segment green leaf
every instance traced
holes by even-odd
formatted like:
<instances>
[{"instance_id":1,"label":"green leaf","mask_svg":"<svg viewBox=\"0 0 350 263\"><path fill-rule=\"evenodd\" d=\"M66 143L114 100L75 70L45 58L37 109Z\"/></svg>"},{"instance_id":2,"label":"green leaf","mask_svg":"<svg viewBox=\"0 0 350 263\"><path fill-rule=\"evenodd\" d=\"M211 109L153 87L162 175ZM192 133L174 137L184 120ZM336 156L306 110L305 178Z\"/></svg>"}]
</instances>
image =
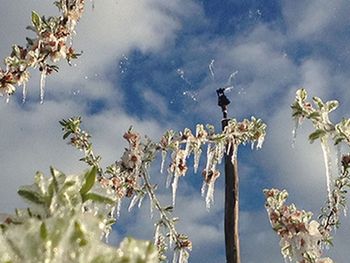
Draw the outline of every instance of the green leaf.
<instances>
[{"instance_id":1,"label":"green leaf","mask_svg":"<svg viewBox=\"0 0 350 263\"><path fill-rule=\"evenodd\" d=\"M326 105L328 112L330 112L336 109L337 107L338 109L339 103L339 102L335 100L331 100L333 101L328 101L326 104Z\"/></svg>"},{"instance_id":2,"label":"green leaf","mask_svg":"<svg viewBox=\"0 0 350 263\"><path fill-rule=\"evenodd\" d=\"M324 130L318 129L317 130L309 135L309 139L312 144L316 139L318 139L326 134L326 132Z\"/></svg>"},{"instance_id":3,"label":"green leaf","mask_svg":"<svg viewBox=\"0 0 350 263\"><path fill-rule=\"evenodd\" d=\"M314 102L319 108L320 109L324 107L324 104L322 100L318 97L313 97L313 100Z\"/></svg>"},{"instance_id":4,"label":"green leaf","mask_svg":"<svg viewBox=\"0 0 350 263\"><path fill-rule=\"evenodd\" d=\"M67 131L63 136L63 140L65 140L71 133L71 131Z\"/></svg>"},{"instance_id":5,"label":"green leaf","mask_svg":"<svg viewBox=\"0 0 350 263\"><path fill-rule=\"evenodd\" d=\"M302 102L303 101L306 100L307 96L307 94L306 90L302 88L302 89L297 90L296 94L297 98L300 98Z\"/></svg>"},{"instance_id":6,"label":"green leaf","mask_svg":"<svg viewBox=\"0 0 350 263\"><path fill-rule=\"evenodd\" d=\"M115 201L110 198L94 193L87 193L82 196L83 202L90 200L93 201L100 203L107 204L111 204L111 205L115 204Z\"/></svg>"},{"instance_id":7,"label":"green leaf","mask_svg":"<svg viewBox=\"0 0 350 263\"><path fill-rule=\"evenodd\" d=\"M48 233L45 223L43 222L40 227L40 237L42 240L46 240L48 235Z\"/></svg>"},{"instance_id":8,"label":"green leaf","mask_svg":"<svg viewBox=\"0 0 350 263\"><path fill-rule=\"evenodd\" d=\"M319 112L315 111L316 112L311 112L313 113L309 114L309 118L311 119L315 119L321 116Z\"/></svg>"},{"instance_id":9,"label":"green leaf","mask_svg":"<svg viewBox=\"0 0 350 263\"><path fill-rule=\"evenodd\" d=\"M23 198L27 200L36 204L43 204L45 203L45 199L38 193L34 191L30 191L32 190L22 188L18 190L18 194Z\"/></svg>"},{"instance_id":10,"label":"green leaf","mask_svg":"<svg viewBox=\"0 0 350 263\"><path fill-rule=\"evenodd\" d=\"M42 21L39 15L39 14L34 11L32 11L32 22L34 26L37 30L38 31L40 31L41 27Z\"/></svg>"},{"instance_id":11,"label":"green leaf","mask_svg":"<svg viewBox=\"0 0 350 263\"><path fill-rule=\"evenodd\" d=\"M57 194L59 189L59 188L56 175L59 175L59 171L56 170L52 167L50 167L50 171L52 176L52 183L51 181L50 185L52 184L53 186L53 188ZM50 186L49 187L50 189Z\"/></svg>"},{"instance_id":12,"label":"green leaf","mask_svg":"<svg viewBox=\"0 0 350 263\"><path fill-rule=\"evenodd\" d=\"M80 193L82 196L86 194L93 186L96 180L97 167L95 165L91 170L86 173L84 177L84 181L83 185L80 190Z\"/></svg>"}]
</instances>

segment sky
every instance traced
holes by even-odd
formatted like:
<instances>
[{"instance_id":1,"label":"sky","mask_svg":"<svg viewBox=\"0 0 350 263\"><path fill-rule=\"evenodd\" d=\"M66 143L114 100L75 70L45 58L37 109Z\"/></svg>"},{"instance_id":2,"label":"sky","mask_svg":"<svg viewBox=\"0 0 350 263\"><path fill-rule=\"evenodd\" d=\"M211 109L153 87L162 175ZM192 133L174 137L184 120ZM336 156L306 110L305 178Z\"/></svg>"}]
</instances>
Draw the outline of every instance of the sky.
<instances>
[{"instance_id":1,"label":"sky","mask_svg":"<svg viewBox=\"0 0 350 263\"><path fill-rule=\"evenodd\" d=\"M132 125L141 133L156 140L168 129L181 130L186 127L194 128L197 123L211 123L220 131L221 110L217 105L216 89L229 85L234 87L227 95L230 100L229 117L243 119L253 115L264 120L268 126L266 140L261 150L252 151L249 146L239 148L241 258L244 263L283 262L277 237L270 227L264 207L263 189L274 187L289 190L289 200L301 208L317 213L326 200L326 179L320 143L309 144L307 138L313 127L307 122L299 129L295 147L291 145L293 124L290 107L298 88L305 87L312 96L319 96L325 100L338 99L342 106L330 116L336 123L343 117L349 117L350 89L350 52L349 43L350 3L346 0L270 0L214 0L210 1L190 0L95 0L94 10L88 0L86 10L77 27L73 46L84 53L71 67L64 63L60 63L60 72L47 78L44 105L39 102L39 75L34 70L28 88L27 102L23 104L20 89L8 103L0 99L0 213L10 213L17 207L25 206L15 193L19 185L30 184L36 171L40 170L47 174L51 165L67 173L79 173L87 167L78 162L80 154L63 141L58 121L72 116L82 116L84 128L92 134L96 152L103 157L102 164L107 165L118 159L126 145L122 138L122 133ZM225 263L223 226L224 196L223 177L219 178L216 186L214 207L208 212L200 194L201 175L190 173L180 181L175 214L181 218L178 229L189 234L194 246L189 262ZM12 43L23 44L30 33L24 28L30 24L31 9L46 15L58 13L50 1L30 0L0 0L0 57L5 58L10 52ZM124 202L121 216L111 238L111 243L117 243L126 235L149 240L153 235L152 219L149 214L149 205L146 201L142 208L129 213ZM337 262L347 262L350 255L349 244L350 219L343 216L341 228L335 235L335 247L326 252ZM163 186L166 175L159 174L159 167L153 167L151 179ZM170 202L171 189L160 189L160 195L164 203ZM213 75L208 69L212 61Z\"/></svg>"}]
</instances>

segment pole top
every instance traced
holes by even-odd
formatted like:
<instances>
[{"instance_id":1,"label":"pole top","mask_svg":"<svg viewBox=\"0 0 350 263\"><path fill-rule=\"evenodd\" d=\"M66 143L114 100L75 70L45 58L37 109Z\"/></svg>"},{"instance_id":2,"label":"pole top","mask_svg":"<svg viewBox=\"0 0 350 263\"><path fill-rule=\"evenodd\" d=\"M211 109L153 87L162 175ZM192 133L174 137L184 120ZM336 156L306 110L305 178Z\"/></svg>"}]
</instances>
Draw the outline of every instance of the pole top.
<instances>
[{"instance_id":1,"label":"pole top","mask_svg":"<svg viewBox=\"0 0 350 263\"><path fill-rule=\"evenodd\" d=\"M224 119L228 118L227 117L227 107L230 103L230 101L226 96L224 92L225 92L225 88L220 88L216 90L216 91L218 98L218 106L220 106L222 110Z\"/></svg>"},{"instance_id":2,"label":"pole top","mask_svg":"<svg viewBox=\"0 0 350 263\"><path fill-rule=\"evenodd\" d=\"M230 100L228 99L224 93L225 92L225 88L221 88L216 90L218 97L218 106L223 107L224 107L230 104Z\"/></svg>"}]
</instances>

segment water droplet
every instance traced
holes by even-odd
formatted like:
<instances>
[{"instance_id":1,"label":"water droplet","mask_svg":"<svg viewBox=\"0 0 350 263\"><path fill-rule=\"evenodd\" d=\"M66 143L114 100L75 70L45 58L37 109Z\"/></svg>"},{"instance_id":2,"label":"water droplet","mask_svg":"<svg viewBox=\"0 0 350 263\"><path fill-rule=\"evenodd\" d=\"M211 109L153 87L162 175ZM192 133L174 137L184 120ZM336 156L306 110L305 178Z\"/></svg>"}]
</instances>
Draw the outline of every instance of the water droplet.
<instances>
[{"instance_id":1,"label":"water droplet","mask_svg":"<svg viewBox=\"0 0 350 263\"><path fill-rule=\"evenodd\" d=\"M212 59L208 67L209 69L209 71L213 80L214 80L215 76L214 71L214 64L215 60L213 59Z\"/></svg>"},{"instance_id":2,"label":"water droplet","mask_svg":"<svg viewBox=\"0 0 350 263\"><path fill-rule=\"evenodd\" d=\"M227 83L228 85L232 85L233 83L233 81L235 77L238 73L238 70L237 70L233 72L232 72L229 77Z\"/></svg>"},{"instance_id":3,"label":"water droplet","mask_svg":"<svg viewBox=\"0 0 350 263\"><path fill-rule=\"evenodd\" d=\"M198 94L196 92L188 91L189 90L185 91L182 93L184 96L188 96L190 98L194 101L197 101L197 98Z\"/></svg>"},{"instance_id":4,"label":"water droplet","mask_svg":"<svg viewBox=\"0 0 350 263\"><path fill-rule=\"evenodd\" d=\"M73 96L79 95L80 94L80 90L79 89L77 90L73 90L72 92Z\"/></svg>"},{"instance_id":5,"label":"water droplet","mask_svg":"<svg viewBox=\"0 0 350 263\"><path fill-rule=\"evenodd\" d=\"M185 73L183 69L179 68L177 70L177 74L179 75L181 79L185 81L186 85L187 83L191 88L192 86L192 85L190 81L185 77Z\"/></svg>"}]
</instances>

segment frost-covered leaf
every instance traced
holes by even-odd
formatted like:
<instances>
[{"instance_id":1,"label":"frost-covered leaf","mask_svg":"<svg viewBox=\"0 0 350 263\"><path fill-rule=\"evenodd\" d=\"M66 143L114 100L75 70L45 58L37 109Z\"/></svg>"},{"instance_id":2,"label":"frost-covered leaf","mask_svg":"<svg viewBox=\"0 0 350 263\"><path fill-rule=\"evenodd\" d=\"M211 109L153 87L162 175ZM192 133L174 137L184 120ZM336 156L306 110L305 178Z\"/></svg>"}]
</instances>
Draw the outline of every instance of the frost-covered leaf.
<instances>
[{"instance_id":1,"label":"frost-covered leaf","mask_svg":"<svg viewBox=\"0 0 350 263\"><path fill-rule=\"evenodd\" d=\"M310 142L312 143L316 140L320 138L326 134L326 132L325 131L321 129L317 129L317 130L310 134L309 137Z\"/></svg>"},{"instance_id":2,"label":"frost-covered leaf","mask_svg":"<svg viewBox=\"0 0 350 263\"><path fill-rule=\"evenodd\" d=\"M40 15L34 11L32 11L32 23L34 27L35 27L37 31L40 31L41 29L42 21Z\"/></svg>"},{"instance_id":3,"label":"frost-covered leaf","mask_svg":"<svg viewBox=\"0 0 350 263\"><path fill-rule=\"evenodd\" d=\"M88 192L92 188L95 183L96 179L97 168L95 165L90 171L86 172L86 173L84 177L84 182L80 190L80 193L82 196Z\"/></svg>"}]
</instances>

